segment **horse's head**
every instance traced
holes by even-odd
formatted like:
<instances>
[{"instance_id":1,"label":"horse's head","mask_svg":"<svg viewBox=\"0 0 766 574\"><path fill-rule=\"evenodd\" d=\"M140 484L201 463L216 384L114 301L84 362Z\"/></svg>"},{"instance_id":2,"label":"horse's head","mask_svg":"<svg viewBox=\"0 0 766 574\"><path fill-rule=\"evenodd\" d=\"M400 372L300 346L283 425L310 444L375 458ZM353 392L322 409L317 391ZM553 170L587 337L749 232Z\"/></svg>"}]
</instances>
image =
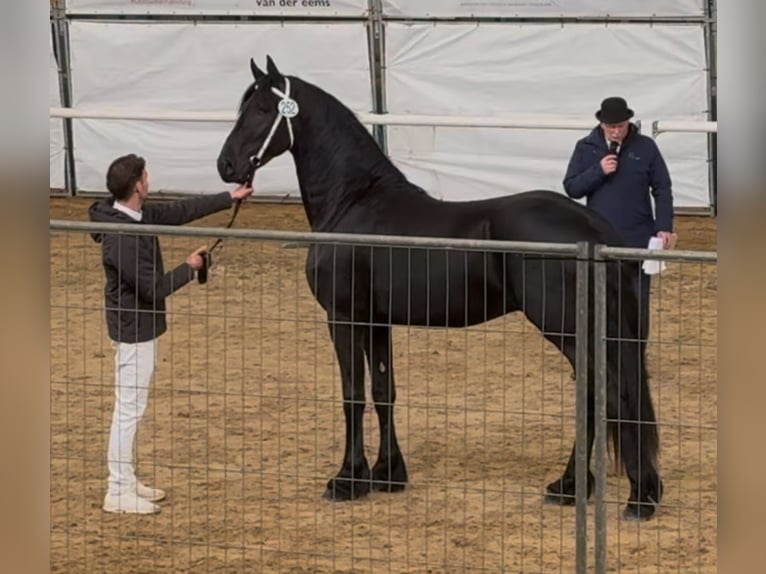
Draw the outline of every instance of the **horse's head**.
<instances>
[{"instance_id":1,"label":"horse's head","mask_svg":"<svg viewBox=\"0 0 766 574\"><path fill-rule=\"evenodd\" d=\"M292 147L294 135L294 118L298 113L298 104L292 97L290 79L279 72L271 57L267 55L267 73L262 72L251 58L250 65L254 81L247 89L242 98L236 123L226 139L219 155L217 164L220 177L227 183L251 183L256 170L264 165L271 159L283 153Z\"/></svg>"}]
</instances>

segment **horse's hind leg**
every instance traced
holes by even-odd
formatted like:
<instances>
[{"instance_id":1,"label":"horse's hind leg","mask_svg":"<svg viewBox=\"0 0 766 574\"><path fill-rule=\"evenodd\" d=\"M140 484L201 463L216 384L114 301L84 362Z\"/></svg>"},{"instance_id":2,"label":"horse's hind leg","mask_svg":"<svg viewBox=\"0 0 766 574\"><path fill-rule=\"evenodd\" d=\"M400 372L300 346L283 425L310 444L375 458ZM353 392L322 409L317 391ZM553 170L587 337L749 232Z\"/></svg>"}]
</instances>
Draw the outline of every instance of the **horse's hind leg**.
<instances>
[{"instance_id":1,"label":"horse's hind leg","mask_svg":"<svg viewBox=\"0 0 766 574\"><path fill-rule=\"evenodd\" d=\"M576 479L575 461L577 444L575 440L570 456L562 477L546 486L546 502L563 505L575 505ZM594 441L594 407L593 378L594 372L591 366L588 373L588 393L587 442L586 446L588 471L587 488L588 499L592 492L595 478L590 469L591 458ZM573 340L570 344L566 343L559 345L574 368L575 344Z\"/></svg>"},{"instance_id":2,"label":"horse's hind leg","mask_svg":"<svg viewBox=\"0 0 766 574\"><path fill-rule=\"evenodd\" d=\"M372 382L372 393L380 429L380 445L377 460L372 470L372 489L393 492L404 490L408 479L406 466L397 440L394 421L394 405L396 398L392 353L392 341L391 328L387 326L373 326L370 332L367 349L367 356Z\"/></svg>"},{"instance_id":3,"label":"horse's hind leg","mask_svg":"<svg viewBox=\"0 0 766 574\"><path fill-rule=\"evenodd\" d=\"M656 459L659 446L659 439L655 415L643 361L643 349L627 341L620 344L620 353L614 352L607 358L613 366L612 371L619 374L619 385L613 384L607 389L612 399L607 401L607 414L611 420L615 420L617 438L620 444L620 456L631 486L628 503L624 510L623 516L630 520L646 520L655 513L657 505L661 502L663 491L663 484L657 470Z\"/></svg>"},{"instance_id":4,"label":"horse's hind leg","mask_svg":"<svg viewBox=\"0 0 766 574\"><path fill-rule=\"evenodd\" d=\"M352 500L368 495L370 488L370 469L364 453L363 430L363 418L365 406L364 375L364 344L369 328L343 323L330 323L330 332L335 348L341 375L345 424L345 448L343 462L339 473L328 482L324 497L331 500Z\"/></svg>"},{"instance_id":5,"label":"horse's hind leg","mask_svg":"<svg viewBox=\"0 0 766 574\"><path fill-rule=\"evenodd\" d=\"M576 270L574 262L545 261L530 259L524 261L524 269L511 269L511 280L516 288L514 293L527 319L539 329L545 338L559 348L574 369L576 365ZM576 442L563 474L558 480L546 486L546 502L569 505L575 504L575 462ZM589 467L594 437L593 401L592 386L593 376L592 361L589 361L589 370L588 374L589 386L588 400L587 441L586 447ZM588 477L587 490L588 496L592 492L594 477L588 468ZM513 277L523 276L523 283Z\"/></svg>"}]
</instances>

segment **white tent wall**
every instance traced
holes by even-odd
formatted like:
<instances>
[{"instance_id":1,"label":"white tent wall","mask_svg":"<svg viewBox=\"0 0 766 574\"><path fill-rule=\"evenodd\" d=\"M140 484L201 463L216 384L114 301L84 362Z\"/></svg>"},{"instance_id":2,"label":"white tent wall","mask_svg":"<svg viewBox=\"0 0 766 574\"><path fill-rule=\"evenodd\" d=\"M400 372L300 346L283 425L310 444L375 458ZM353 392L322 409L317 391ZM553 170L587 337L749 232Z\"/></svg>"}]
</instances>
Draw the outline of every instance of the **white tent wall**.
<instances>
[{"instance_id":1,"label":"white tent wall","mask_svg":"<svg viewBox=\"0 0 766 574\"><path fill-rule=\"evenodd\" d=\"M386 111L397 114L494 115L591 119L604 96L624 95L647 133L653 119L706 121L708 108L704 32L701 24L642 24L480 23L387 23L386 28ZM406 175L436 197L453 200L468 200L545 187L563 192L562 180L575 143L588 131L388 126L388 153ZM707 135L703 134L662 134L657 140L670 169L674 184L675 204L679 207L708 207L709 200Z\"/></svg>"},{"instance_id":2,"label":"white tent wall","mask_svg":"<svg viewBox=\"0 0 766 574\"><path fill-rule=\"evenodd\" d=\"M372 105L366 29L364 23L213 23L154 23L73 21L70 25L73 106L84 110L110 108L129 110L235 112L245 88L253 80L248 62L251 56L264 70L268 53L284 73L297 75L330 91L353 110L369 111ZM73 124L78 191L105 191L105 172L112 159L124 153L135 152L146 158L152 175L153 187L161 192L180 193L213 193L226 188L216 171L216 159L231 125L227 123L76 119ZM297 195L298 185L291 154L283 154L259 172L256 181L257 193L264 195Z\"/></svg>"},{"instance_id":3,"label":"white tent wall","mask_svg":"<svg viewBox=\"0 0 766 574\"><path fill-rule=\"evenodd\" d=\"M63 120L59 118L49 118L49 144L50 148L49 167L49 184L51 189L64 189L66 185L65 178L65 149ZM49 33L49 106L58 108L62 105L57 61L53 49L53 40Z\"/></svg>"},{"instance_id":4,"label":"white tent wall","mask_svg":"<svg viewBox=\"0 0 766 574\"><path fill-rule=\"evenodd\" d=\"M524 1L520 0L382 0L383 16L392 17L424 18L489 17L545 17L549 18L572 17L599 18L603 17L618 18L698 17L703 15L706 0L542 0Z\"/></svg>"},{"instance_id":5,"label":"white tent wall","mask_svg":"<svg viewBox=\"0 0 766 574\"><path fill-rule=\"evenodd\" d=\"M263 66L268 52L285 73L297 74L334 94L355 111L373 111L376 87L371 81L367 18L383 20L383 110L394 114L502 115L591 120L600 100L615 93L626 97L649 136L652 120L709 120L708 81L704 20L706 0L576 0L561 2L430 0L407 2L396 0L220 0L66 0L72 105L80 109L233 112L250 77L247 62L252 55ZM562 180L575 142L588 131L386 126L388 153L405 174L437 198L467 200L538 188L563 191ZM174 193L216 192L222 187L214 162L230 125L224 123L73 119L75 192L105 191L104 173L112 158L132 150L147 157L156 189ZM676 205L681 208L710 207L708 137L704 134L662 133L657 139L673 177ZM257 174L257 194L298 197L297 181L291 157L286 153ZM236 15L288 17L283 20L215 20ZM615 18L670 18L678 21L617 22ZM565 21L561 18L607 18L606 22ZM120 13L139 19L109 20ZM494 21L490 18L530 18L534 19ZM335 17L354 18L358 21L335 21Z\"/></svg>"}]
</instances>

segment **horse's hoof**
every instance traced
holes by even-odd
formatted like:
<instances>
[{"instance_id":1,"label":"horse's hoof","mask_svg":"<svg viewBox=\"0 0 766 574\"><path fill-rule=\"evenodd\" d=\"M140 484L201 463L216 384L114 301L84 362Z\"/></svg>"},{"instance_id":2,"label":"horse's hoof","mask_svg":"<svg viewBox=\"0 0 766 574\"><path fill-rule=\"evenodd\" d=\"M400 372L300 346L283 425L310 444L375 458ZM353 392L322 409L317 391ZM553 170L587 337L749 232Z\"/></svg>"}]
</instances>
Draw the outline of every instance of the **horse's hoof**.
<instances>
[{"instance_id":1,"label":"horse's hoof","mask_svg":"<svg viewBox=\"0 0 766 574\"><path fill-rule=\"evenodd\" d=\"M568 492L564 485L564 481L560 479L546 486L546 492L544 500L546 504L549 504L563 506L570 506L575 504L574 492Z\"/></svg>"},{"instance_id":2,"label":"horse's hoof","mask_svg":"<svg viewBox=\"0 0 766 574\"><path fill-rule=\"evenodd\" d=\"M375 491L386 492L391 493L404 491L406 487L406 483L401 482L385 481L373 481L372 486L372 490Z\"/></svg>"},{"instance_id":3,"label":"horse's hoof","mask_svg":"<svg viewBox=\"0 0 766 574\"><path fill-rule=\"evenodd\" d=\"M372 470L372 489L375 491L387 492L391 493L405 490L408 480L408 474L403 460L399 456L398 460L390 461L386 463L377 463Z\"/></svg>"},{"instance_id":4,"label":"horse's hoof","mask_svg":"<svg viewBox=\"0 0 766 574\"><path fill-rule=\"evenodd\" d=\"M624 520L629 521L645 521L651 518L656 513L656 506L652 503L640 503L630 502L625 508L622 515Z\"/></svg>"},{"instance_id":5,"label":"horse's hoof","mask_svg":"<svg viewBox=\"0 0 766 574\"><path fill-rule=\"evenodd\" d=\"M548 491L545 496L544 501L548 504L563 506L571 506L575 505L575 496L563 493L556 493Z\"/></svg>"},{"instance_id":6,"label":"horse's hoof","mask_svg":"<svg viewBox=\"0 0 766 574\"><path fill-rule=\"evenodd\" d=\"M328 481L326 490L322 497L327 500L337 502L355 500L363 497L369 494L370 490L370 486L369 479L334 478Z\"/></svg>"},{"instance_id":7,"label":"horse's hoof","mask_svg":"<svg viewBox=\"0 0 766 574\"><path fill-rule=\"evenodd\" d=\"M546 486L546 494L544 499L547 504L552 504L562 506L574 506L576 503L576 487L574 481L567 479L560 479ZM593 488L593 484L595 480L594 476L589 472L587 487L587 498L590 498Z\"/></svg>"}]
</instances>

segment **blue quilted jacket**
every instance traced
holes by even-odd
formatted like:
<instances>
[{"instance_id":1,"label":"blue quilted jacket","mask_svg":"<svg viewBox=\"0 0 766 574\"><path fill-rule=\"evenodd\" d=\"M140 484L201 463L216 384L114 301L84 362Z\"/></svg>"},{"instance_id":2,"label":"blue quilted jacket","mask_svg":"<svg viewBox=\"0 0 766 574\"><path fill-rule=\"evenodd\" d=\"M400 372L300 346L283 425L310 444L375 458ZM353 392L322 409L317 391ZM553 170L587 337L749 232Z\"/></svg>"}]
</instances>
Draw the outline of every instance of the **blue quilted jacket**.
<instances>
[{"instance_id":1,"label":"blue quilted jacket","mask_svg":"<svg viewBox=\"0 0 766 574\"><path fill-rule=\"evenodd\" d=\"M673 201L670 176L665 162L654 140L639 133L632 123L629 132L619 151L617 171L606 176L603 172L599 163L608 151L605 139L598 125L588 135L577 142L571 158L563 181L564 189L569 196L576 199L585 197L587 206L607 218L623 236L628 246L645 248L650 237L661 231L673 231ZM653 214L650 195L654 197L656 214Z\"/></svg>"}]
</instances>

